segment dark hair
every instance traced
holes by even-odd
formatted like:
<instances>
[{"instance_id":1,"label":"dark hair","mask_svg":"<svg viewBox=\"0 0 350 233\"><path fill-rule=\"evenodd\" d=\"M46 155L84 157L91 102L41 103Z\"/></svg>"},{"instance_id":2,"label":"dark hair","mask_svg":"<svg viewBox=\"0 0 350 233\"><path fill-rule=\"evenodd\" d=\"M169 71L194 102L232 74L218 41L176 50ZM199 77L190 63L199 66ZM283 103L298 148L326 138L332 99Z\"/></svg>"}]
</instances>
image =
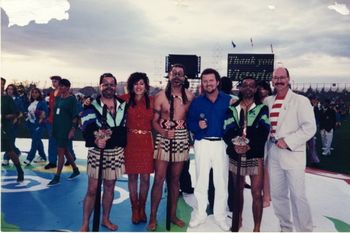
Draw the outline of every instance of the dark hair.
<instances>
[{"instance_id":1,"label":"dark hair","mask_svg":"<svg viewBox=\"0 0 350 233\"><path fill-rule=\"evenodd\" d=\"M219 88L222 91L227 94L231 94L232 89L233 87L231 79L225 76L221 77Z\"/></svg>"},{"instance_id":2,"label":"dark hair","mask_svg":"<svg viewBox=\"0 0 350 233\"><path fill-rule=\"evenodd\" d=\"M5 90L7 95L7 91L9 87L12 87L13 89L13 95L16 96L18 95L17 88L14 84L9 84L6 88Z\"/></svg>"},{"instance_id":3,"label":"dark hair","mask_svg":"<svg viewBox=\"0 0 350 233\"><path fill-rule=\"evenodd\" d=\"M272 94L272 90L270 85L269 82L268 82L264 80L261 81L260 80L257 84L257 87L260 87L268 91L268 95L271 95Z\"/></svg>"},{"instance_id":4,"label":"dark hair","mask_svg":"<svg viewBox=\"0 0 350 233\"><path fill-rule=\"evenodd\" d=\"M5 82L6 84L6 79L2 77L1 76L1 81Z\"/></svg>"},{"instance_id":5,"label":"dark hair","mask_svg":"<svg viewBox=\"0 0 350 233\"><path fill-rule=\"evenodd\" d=\"M67 79L62 79L59 81L59 85L61 86L70 87L71 85L70 81Z\"/></svg>"},{"instance_id":6,"label":"dark hair","mask_svg":"<svg viewBox=\"0 0 350 233\"><path fill-rule=\"evenodd\" d=\"M136 96L133 89L135 84L139 81L142 80L144 81L145 85L145 91L144 95L146 103L146 108L149 109L150 107L150 101L149 96L148 94L150 89L149 78L148 78L146 73L138 72L136 72L131 74L127 81L127 89L130 95L130 99L129 102L130 106L134 107L136 105L135 96Z\"/></svg>"},{"instance_id":7,"label":"dark hair","mask_svg":"<svg viewBox=\"0 0 350 233\"><path fill-rule=\"evenodd\" d=\"M200 78L202 81L202 77L205 75L212 74L216 75L215 76L216 81L220 82L220 75L217 70L216 70L212 68L208 68L204 70L201 74Z\"/></svg>"},{"instance_id":8,"label":"dark hair","mask_svg":"<svg viewBox=\"0 0 350 233\"><path fill-rule=\"evenodd\" d=\"M176 68L182 68L185 74L185 71L186 73L185 66L184 65L179 63L174 63L176 64L172 64L169 70L170 73L173 69L174 68L178 67Z\"/></svg>"},{"instance_id":9,"label":"dark hair","mask_svg":"<svg viewBox=\"0 0 350 233\"><path fill-rule=\"evenodd\" d=\"M169 79L165 90L165 94L168 100L169 101L170 101L172 97L171 92L171 83ZM182 86L181 93L183 102L185 105L188 101L185 89L186 89L185 84L183 84ZM172 65L170 71L169 69L169 74L172 70L172 69L176 67L181 68L184 70L184 74L185 73L185 69L184 65L177 63Z\"/></svg>"},{"instance_id":10,"label":"dark hair","mask_svg":"<svg viewBox=\"0 0 350 233\"><path fill-rule=\"evenodd\" d=\"M60 76L56 75L50 77L51 80L55 80L60 81L62 78Z\"/></svg>"},{"instance_id":11,"label":"dark hair","mask_svg":"<svg viewBox=\"0 0 350 233\"><path fill-rule=\"evenodd\" d=\"M30 102L33 102L34 100L32 96L32 92L35 91L37 91L39 94L39 96L37 100L40 101L42 100L42 93L40 89L36 87L33 87L30 91Z\"/></svg>"},{"instance_id":12,"label":"dark hair","mask_svg":"<svg viewBox=\"0 0 350 233\"><path fill-rule=\"evenodd\" d=\"M103 79L109 77L110 78L114 78L112 79L116 82L114 83L117 84L117 81L115 77L110 73L105 73L100 76L99 84L101 85L103 81Z\"/></svg>"},{"instance_id":13,"label":"dark hair","mask_svg":"<svg viewBox=\"0 0 350 233\"><path fill-rule=\"evenodd\" d=\"M244 80L250 79L254 80L255 85L257 88L257 81L254 77L250 76L246 76L241 80L240 81L238 87L240 87L242 85ZM261 104L262 102L258 92L257 90L254 95L254 102L258 104ZM239 99L241 100L243 96L242 95L240 91L238 94Z\"/></svg>"}]
</instances>

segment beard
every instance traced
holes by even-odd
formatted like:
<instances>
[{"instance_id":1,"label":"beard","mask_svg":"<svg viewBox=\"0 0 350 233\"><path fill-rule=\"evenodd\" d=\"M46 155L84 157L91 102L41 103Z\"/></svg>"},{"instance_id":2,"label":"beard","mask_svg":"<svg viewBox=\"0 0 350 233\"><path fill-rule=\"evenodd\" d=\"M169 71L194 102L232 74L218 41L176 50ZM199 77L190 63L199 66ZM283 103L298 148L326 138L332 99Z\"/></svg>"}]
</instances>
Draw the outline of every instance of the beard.
<instances>
[{"instance_id":1,"label":"beard","mask_svg":"<svg viewBox=\"0 0 350 233\"><path fill-rule=\"evenodd\" d=\"M107 99L109 99L114 98L115 92L112 88L107 88L104 90L102 90L102 96Z\"/></svg>"}]
</instances>

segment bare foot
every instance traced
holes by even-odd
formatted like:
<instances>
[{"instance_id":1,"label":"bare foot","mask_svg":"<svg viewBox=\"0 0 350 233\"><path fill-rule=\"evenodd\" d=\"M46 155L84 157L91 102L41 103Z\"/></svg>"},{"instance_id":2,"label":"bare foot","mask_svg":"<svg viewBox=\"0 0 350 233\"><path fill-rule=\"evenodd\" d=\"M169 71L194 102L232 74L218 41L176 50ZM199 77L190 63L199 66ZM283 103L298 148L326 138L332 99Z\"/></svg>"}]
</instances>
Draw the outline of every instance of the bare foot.
<instances>
[{"instance_id":1,"label":"bare foot","mask_svg":"<svg viewBox=\"0 0 350 233\"><path fill-rule=\"evenodd\" d=\"M154 219L150 219L149 223L147 227L148 230L151 231L155 231L157 226L157 221Z\"/></svg>"},{"instance_id":2,"label":"bare foot","mask_svg":"<svg viewBox=\"0 0 350 233\"><path fill-rule=\"evenodd\" d=\"M171 218L171 222L176 225L180 227L181 228L185 226L185 223L181 220L176 217L172 219Z\"/></svg>"},{"instance_id":3,"label":"bare foot","mask_svg":"<svg viewBox=\"0 0 350 233\"><path fill-rule=\"evenodd\" d=\"M102 221L101 225L107 228L112 231L116 231L118 228L118 226L114 224L107 219L108 220L102 220Z\"/></svg>"},{"instance_id":4,"label":"bare foot","mask_svg":"<svg viewBox=\"0 0 350 233\"><path fill-rule=\"evenodd\" d=\"M81 232L89 232L89 226L88 225L85 225L81 226L82 227L78 230Z\"/></svg>"}]
</instances>

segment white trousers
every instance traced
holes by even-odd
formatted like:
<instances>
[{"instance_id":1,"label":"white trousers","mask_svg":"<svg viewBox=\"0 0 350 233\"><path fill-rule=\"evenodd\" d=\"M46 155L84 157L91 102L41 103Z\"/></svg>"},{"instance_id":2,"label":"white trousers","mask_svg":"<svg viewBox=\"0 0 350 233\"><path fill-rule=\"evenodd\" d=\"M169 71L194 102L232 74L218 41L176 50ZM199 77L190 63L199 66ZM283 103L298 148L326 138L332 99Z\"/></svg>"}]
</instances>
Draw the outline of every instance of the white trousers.
<instances>
[{"instance_id":1,"label":"white trousers","mask_svg":"<svg viewBox=\"0 0 350 233\"><path fill-rule=\"evenodd\" d=\"M213 168L213 181L215 189L215 195L213 212L215 220L220 221L225 220L228 194L228 165L229 161L226 152L226 145L224 141L210 141L202 139L203 140L195 140L194 145L196 172L196 183L194 191L194 195L197 201L197 208L195 211L196 218L202 219L207 216L206 210L208 202L208 189L210 168Z\"/></svg>"},{"instance_id":2,"label":"white trousers","mask_svg":"<svg viewBox=\"0 0 350 233\"><path fill-rule=\"evenodd\" d=\"M311 212L306 196L305 187L305 174L304 167L286 170L281 168L279 159L281 150L274 145L272 145L269 151L269 162L268 162L270 177L271 197L274 211L280 222L281 231L293 231L293 223L294 221L295 230L299 232L307 232L312 231L313 227L312 221ZM291 212L293 217L293 221L292 223Z\"/></svg>"},{"instance_id":3,"label":"white trousers","mask_svg":"<svg viewBox=\"0 0 350 233\"><path fill-rule=\"evenodd\" d=\"M320 133L322 142L322 147L324 148L324 152L330 153L331 149L330 150L331 146L333 137L333 130L332 128L329 132L324 129L323 129L319 131L321 132Z\"/></svg>"}]
</instances>

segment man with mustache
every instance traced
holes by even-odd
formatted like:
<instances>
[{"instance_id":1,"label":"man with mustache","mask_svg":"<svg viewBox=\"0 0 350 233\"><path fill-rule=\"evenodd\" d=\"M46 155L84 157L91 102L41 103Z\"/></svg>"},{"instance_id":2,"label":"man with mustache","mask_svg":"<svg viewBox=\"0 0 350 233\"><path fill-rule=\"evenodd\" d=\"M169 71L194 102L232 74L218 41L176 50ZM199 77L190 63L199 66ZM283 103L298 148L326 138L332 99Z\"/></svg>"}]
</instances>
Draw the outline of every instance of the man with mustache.
<instances>
[{"instance_id":1,"label":"man with mustache","mask_svg":"<svg viewBox=\"0 0 350 233\"><path fill-rule=\"evenodd\" d=\"M189 159L189 137L185 121L187 112L190 104L193 98L193 94L184 87L185 77L185 69L183 65L179 64L173 64L168 75L169 80L166 89L161 91L155 96L154 105L154 111L153 126L157 133L154 155L155 163L155 174L151 197L151 209L150 220L148 226L148 230L155 230L157 222L156 219L157 211L162 194L163 185L168 169L170 169L170 179L168 184L171 204L170 211L170 222L182 228L186 224L176 216L176 208L179 191L179 178L185 161Z\"/></svg>"},{"instance_id":2,"label":"man with mustache","mask_svg":"<svg viewBox=\"0 0 350 233\"><path fill-rule=\"evenodd\" d=\"M243 194L245 182L245 176L249 175L251 182L252 206L254 222L254 226L253 231L256 232L260 231L263 209L262 191L264 182L264 147L269 133L270 125L268 118L268 109L266 105L262 104L257 93L257 85L256 81L253 77L247 76L239 83L239 100L230 107L226 115L224 127L225 131L223 139L227 145L226 152L230 159L229 169L233 181L237 181L238 178L240 186L235 185L236 189L233 191L238 192L240 203L236 208L239 208L239 225L242 225L243 198ZM232 141L238 136L245 136L249 141L246 145L234 145ZM237 177L237 171L240 168L240 176ZM238 161L241 160L239 167L238 166Z\"/></svg>"},{"instance_id":3,"label":"man with mustache","mask_svg":"<svg viewBox=\"0 0 350 233\"><path fill-rule=\"evenodd\" d=\"M214 211L214 217L217 224L222 230L229 231L229 226L226 222L226 212L228 193L228 158L225 151L226 147L225 143L222 138L224 133L223 127L226 112L230 104L231 96L219 91L218 87L220 82L220 75L216 70L209 68L203 71L201 75L201 82L203 94L199 96L192 102L187 119L190 131L194 134L194 144L196 171L196 185L194 191L194 195L197 201L197 207L192 214L189 226L196 227L206 221L207 214L206 211L208 200L209 173L211 168L213 168L213 180L215 188Z\"/></svg>"},{"instance_id":4,"label":"man with mustache","mask_svg":"<svg viewBox=\"0 0 350 233\"><path fill-rule=\"evenodd\" d=\"M289 71L283 67L279 67L273 71L272 83L276 94L268 97L263 101L269 108L269 112L271 128L267 144L268 164L270 177L271 195L274 211L280 222L281 231L293 231L293 225L296 231L301 231L303 232L312 231L313 226L310 208L306 197L305 188L306 145L306 142L313 137L316 131L316 126L314 112L309 100L305 97L295 93L289 89L289 84L290 80Z\"/></svg>"},{"instance_id":5,"label":"man with mustache","mask_svg":"<svg viewBox=\"0 0 350 233\"><path fill-rule=\"evenodd\" d=\"M110 73L105 73L100 76L100 89L101 95L96 98L89 106L85 108L81 115L82 129L83 135L86 143L86 147L91 147L88 152L87 164L88 184L87 192L84 200L83 211L83 222L80 231L83 232L89 231L89 222L90 216L94 207L99 175L99 164L101 153L103 149L103 167L102 172L103 186L102 207L103 205L102 220L102 225L112 231L116 231L119 227L110 221L109 217L113 201L115 184L117 179L124 174L125 169L124 164L124 148L126 145L126 102L116 97L115 93L117 85L117 79Z\"/></svg>"}]
</instances>

